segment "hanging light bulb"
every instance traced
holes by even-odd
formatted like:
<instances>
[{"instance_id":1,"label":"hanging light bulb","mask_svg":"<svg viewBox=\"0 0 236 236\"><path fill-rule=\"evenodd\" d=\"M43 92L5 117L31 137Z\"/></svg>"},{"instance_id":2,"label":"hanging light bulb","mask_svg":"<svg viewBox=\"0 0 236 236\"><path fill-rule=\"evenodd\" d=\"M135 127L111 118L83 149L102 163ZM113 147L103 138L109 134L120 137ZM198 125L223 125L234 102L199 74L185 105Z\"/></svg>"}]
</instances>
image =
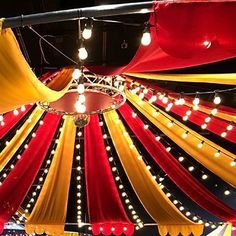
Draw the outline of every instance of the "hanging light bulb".
<instances>
[{"instance_id":1,"label":"hanging light bulb","mask_svg":"<svg viewBox=\"0 0 236 236\"><path fill-rule=\"evenodd\" d=\"M84 94L80 94L78 100L82 105L83 102L84 104L86 99Z\"/></svg>"},{"instance_id":2,"label":"hanging light bulb","mask_svg":"<svg viewBox=\"0 0 236 236\"><path fill-rule=\"evenodd\" d=\"M199 105L200 101L199 97L198 96L197 94L193 101L193 103L195 106Z\"/></svg>"},{"instance_id":3,"label":"hanging light bulb","mask_svg":"<svg viewBox=\"0 0 236 236\"><path fill-rule=\"evenodd\" d=\"M76 80L79 79L82 75L82 73L80 69L75 69L72 74L72 78Z\"/></svg>"},{"instance_id":4,"label":"hanging light bulb","mask_svg":"<svg viewBox=\"0 0 236 236\"><path fill-rule=\"evenodd\" d=\"M141 40L142 45L144 46L148 46L151 42L151 35L149 29L149 28L150 27L146 26L143 33Z\"/></svg>"},{"instance_id":5,"label":"hanging light bulb","mask_svg":"<svg viewBox=\"0 0 236 236\"><path fill-rule=\"evenodd\" d=\"M80 94L83 94L85 91L85 87L83 83L79 83L81 84L78 84L77 88L77 92Z\"/></svg>"},{"instance_id":6,"label":"hanging light bulb","mask_svg":"<svg viewBox=\"0 0 236 236\"><path fill-rule=\"evenodd\" d=\"M215 93L214 100L213 99L214 104L216 104L217 105L221 103L221 99L219 95L217 94L219 93Z\"/></svg>"},{"instance_id":7,"label":"hanging light bulb","mask_svg":"<svg viewBox=\"0 0 236 236\"><path fill-rule=\"evenodd\" d=\"M87 28L87 27L83 30L82 35L84 39L88 39L91 38L92 34L92 29L91 28Z\"/></svg>"},{"instance_id":8,"label":"hanging light bulb","mask_svg":"<svg viewBox=\"0 0 236 236\"><path fill-rule=\"evenodd\" d=\"M85 113L86 109L86 107L83 103L82 105L81 103L78 99L75 104L76 111L79 113Z\"/></svg>"},{"instance_id":9,"label":"hanging light bulb","mask_svg":"<svg viewBox=\"0 0 236 236\"><path fill-rule=\"evenodd\" d=\"M81 60L85 60L88 56L88 53L86 49L84 48L86 47L82 47L78 49L78 56Z\"/></svg>"}]
</instances>

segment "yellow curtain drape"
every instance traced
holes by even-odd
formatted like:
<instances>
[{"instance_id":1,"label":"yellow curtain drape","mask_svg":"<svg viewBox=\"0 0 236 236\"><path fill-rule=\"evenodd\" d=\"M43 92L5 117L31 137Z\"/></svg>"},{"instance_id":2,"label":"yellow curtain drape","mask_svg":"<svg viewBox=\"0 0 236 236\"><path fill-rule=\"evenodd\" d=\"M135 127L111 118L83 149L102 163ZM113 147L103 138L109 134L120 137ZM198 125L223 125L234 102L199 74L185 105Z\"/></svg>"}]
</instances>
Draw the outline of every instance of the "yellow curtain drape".
<instances>
[{"instance_id":1,"label":"yellow curtain drape","mask_svg":"<svg viewBox=\"0 0 236 236\"><path fill-rule=\"evenodd\" d=\"M137 195L145 208L152 218L157 222L160 234L165 235L169 232L171 236L175 236L180 233L185 236L189 235L191 232L195 235L201 235L203 230L203 226L192 222L185 217L174 205L166 196L152 177L151 173L147 169L145 163L141 160L138 159L139 154L136 148L130 148L132 141L128 134L124 135L126 131L124 126L121 121L117 123L118 119L118 115L115 110L104 114L105 120L114 145L122 164L127 176L129 179Z\"/></svg>"},{"instance_id":2,"label":"yellow curtain drape","mask_svg":"<svg viewBox=\"0 0 236 236\"><path fill-rule=\"evenodd\" d=\"M206 83L214 83L221 84L236 85L236 73L218 74L171 74L151 73L126 73L126 75L127 75L139 78L155 80L171 81L182 82L187 82Z\"/></svg>"},{"instance_id":3,"label":"yellow curtain drape","mask_svg":"<svg viewBox=\"0 0 236 236\"><path fill-rule=\"evenodd\" d=\"M79 233L77 232L69 232L65 231L63 235L64 236L79 236Z\"/></svg>"},{"instance_id":4,"label":"yellow curtain drape","mask_svg":"<svg viewBox=\"0 0 236 236\"><path fill-rule=\"evenodd\" d=\"M148 103L140 100L140 99L137 95L133 95L129 92L127 92L127 97L136 108L144 115L157 127L166 135L176 143L180 147L186 152L192 156L192 157L214 173L230 184L235 187L236 185L236 173L235 168L230 165L233 158L236 159L236 156L207 139L195 132L164 112L164 111L157 113L155 109ZM221 150L220 157L216 158L214 155L217 150ZM184 139L182 136L187 130L189 132L188 137ZM202 141L206 142L202 145L202 148L198 148L198 144ZM171 120L174 122L172 127L168 127L168 122L169 124Z\"/></svg>"},{"instance_id":5,"label":"yellow curtain drape","mask_svg":"<svg viewBox=\"0 0 236 236\"><path fill-rule=\"evenodd\" d=\"M0 101L0 114L7 112L16 108L22 105L32 103L39 101L45 101L49 102L54 101L60 98L67 90L70 84L72 78L66 80L63 83L58 80L59 85L54 83L48 88L41 82L37 78L31 69L23 56L17 41L11 29L6 29L2 30L0 26L0 29L0 72L0 92L1 96Z\"/></svg>"},{"instance_id":6,"label":"yellow curtain drape","mask_svg":"<svg viewBox=\"0 0 236 236\"><path fill-rule=\"evenodd\" d=\"M73 122L71 117L66 117L63 127L62 132L60 136L58 145L50 168L44 184L38 199L28 220L25 226L27 234L31 234L34 233L41 234L45 232L47 234L56 236L64 234L64 226L66 218L67 205L69 190L71 175L73 157L75 137L76 128Z\"/></svg>"},{"instance_id":7,"label":"yellow curtain drape","mask_svg":"<svg viewBox=\"0 0 236 236\"><path fill-rule=\"evenodd\" d=\"M41 116L43 113L42 109L36 108L31 114L28 119L22 126L12 139L13 140L10 140L8 145L1 151L0 156L0 173L4 168L5 166L10 160L15 153L25 140L32 130L41 117Z\"/></svg>"},{"instance_id":8,"label":"yellow curtain drape","mask_svg":"<svg viewBox=\"0 0 236 236\"><path fill-rule=\"evenodd\" d=\"M214 116L231 122L232 121L236 123L236 116L234 115L225 113L221 111L218 111ZM209 108L203 107L200 103L199 107L199 111L205 113L209 115L211 114L212 109L207 109ZM185 105L191 108L192 106L193 108L193 104L191 102L185 101ZM133 80L131 78L127 78L127 81L130 82ZM174 99L174 97L170 95L168 95L170 99ZM136 85L140 85L140 83L139 82L135 82Z\"/></svg>"},{"instance_id":9,"label":"yellow curtain drape","mask_svg":"<svg viewBox=\"0 0 236 236\"><path fill-rule=\"evenodd\" d=\"M226 229L224 233L224 236L231 236L232 234L232 224L228 224Z\"/></svg>"}]
</instances>

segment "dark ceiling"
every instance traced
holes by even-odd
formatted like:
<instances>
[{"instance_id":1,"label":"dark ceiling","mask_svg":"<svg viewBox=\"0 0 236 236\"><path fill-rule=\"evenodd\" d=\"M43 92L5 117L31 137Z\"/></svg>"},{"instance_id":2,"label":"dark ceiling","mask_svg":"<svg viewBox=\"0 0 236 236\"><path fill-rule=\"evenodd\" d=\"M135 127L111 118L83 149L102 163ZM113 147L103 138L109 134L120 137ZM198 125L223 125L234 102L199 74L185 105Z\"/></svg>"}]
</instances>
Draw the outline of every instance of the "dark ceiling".
<instances>
[{"instance_id":1,"label":"dark ceiling","mask_svg":"<svg viewBox=\"0 0 236 236\"><path fill-rule=\"evenodd\" d=\"M132 58L138 48L143 28L143 23L148 20L149 15L130 15L128 16L113 17L113 19L131 23L137 23L141 26L129 26L122 24L110 24L102 22L95 22L94 25L93 37L88 41L86 45L89 55L88 60L85 62L90 65L123 65L128 63ZM32 32L27 26L23 28L14 29L24 54L32 68L33 68L38 76L47 71L65 66L71 66L74 64L43 42L40 51L39 37ZM16 0L1 0L0 17L8 17L49 11L66 9L106 4L127 2L122 0L52 0L48 1L44 0L26 0L22 1ZM75 60L77 60L78 39L78 29L76 20L67 22L55 23L44 25L34 26L33 28L64 53ZM224 61L196 67L171 71L167 73L223 73L236 72L236 66L235 68L236 59L232 59ZM226 198L217 186L221 186L225 189L230 187L213 174L211 180L205 183L218 197L232 206L236 205L236 197L235 193ZM176 188L168 179L166 185L192 210L196 212L200 215L212 221L217 220L201 209ZM163 82L158 85L173 89L177 91L194 91L208 89L210 85L182 83L167 83ZM71 225L70 223L76 222L76 217L74 189L76 188L75 184L72 180L70 194L67 221L68 225L65 227L71 230L77 230L77 227ZM153 222L145 212L134 193L131 187L126 179L127 191L132 194L132 198L146 222ZM208 133L203 133L206 137L213 139L221 145L233 151L233 145L229 142L223 142L215 136ZM156 227L151 227L134 234L137 235L149 235L147 236L157 235ZM230 96L226 94L223 99L223 103L235 107L235 96ZM150 159L141 144L137 143L144 155ZM125 41L129 47L123 49L120 45ZM200 168L204 168L199 163L194 164ZM223 86L214 85L212 88L219 88ZM124 173L121 172L124 179L126 177ZM156 167L157 171L161 170Z\"/></svg>"}]
</instances>

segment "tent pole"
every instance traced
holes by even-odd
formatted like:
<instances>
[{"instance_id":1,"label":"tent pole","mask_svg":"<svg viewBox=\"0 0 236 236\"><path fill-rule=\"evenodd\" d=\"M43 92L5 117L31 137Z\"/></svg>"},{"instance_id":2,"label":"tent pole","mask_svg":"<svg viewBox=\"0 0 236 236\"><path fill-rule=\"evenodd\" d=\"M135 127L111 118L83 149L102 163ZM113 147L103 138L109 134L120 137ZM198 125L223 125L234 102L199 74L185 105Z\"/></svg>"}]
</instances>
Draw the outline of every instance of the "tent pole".
<instances>
[{"instance_id":1,"label":"tent pole","mask_svg":"<svg viewBox=\"0 0 236 236\"><path fill-rule=\"evenodd\" d=\"M105 5L89 7L73 9L56 11L26 15L17 16L15 17L5 18L3 24L3 28L12 28L21 27L29 25L45 24L49 23L65 21L76 20L80 18L97 17L103 17L121 15L134 14L147 13L152 11L152 7L153 1L149 1L145 2L138 2L121 4L117 4Z\"/></svg>"}]
</instances>

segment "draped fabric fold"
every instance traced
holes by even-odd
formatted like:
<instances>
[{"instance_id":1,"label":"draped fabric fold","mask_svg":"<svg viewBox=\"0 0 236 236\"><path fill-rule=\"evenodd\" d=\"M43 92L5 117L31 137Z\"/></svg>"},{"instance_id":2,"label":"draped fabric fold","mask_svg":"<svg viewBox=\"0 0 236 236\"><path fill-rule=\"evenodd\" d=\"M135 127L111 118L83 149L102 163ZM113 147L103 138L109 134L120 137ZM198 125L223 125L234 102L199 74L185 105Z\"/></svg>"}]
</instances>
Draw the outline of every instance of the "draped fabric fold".
<instances>
[{"instance_id":1,"label":"draped fabric fold","mask_svg":"<svg viewBox=\"0 0 236 236\"><path fill-rule=\"evenodd\" d=\"M157 142L153 133L149 130L144 129L144 124L139 117L132 118L132 114L133 110L126 104L119 109L122 115L126 121L128 125L154 160L162 169L175 184L188 196L195 202L210 213L218 217L227 222L232 222L230 223L236 224L236 211L225 204L213 194L202 184L193 177L170 153L166 151L165 147L159 142Z\"/></svg>"},{"instance_id":2,"label":"draped fabric fold","mask_svg":"<svg viewBox=\"0 0 236 236\"><path fill-rule=\"evenodd\" d=\"M236 1L155 1L153 6L154 10L150 17L149 24L153 27L150 27L151 39L151 43L147 46L140 46L131 62L126 66L116 68L102 67L92 69L99 74L120 74L126 72L146 72L168 70L205 64L231 58L236 56L235 43L236 45L236 35L233 29L236 23L235 13L236 11Z\"/></svg>"},{"instance_id":3,"label":"draped fabric fold","mask_svg":"<svg viewBox=\"0 0 236 236\"><path fill-rule=\"evenodd\" d=\"M1 96L0 103L0 114L14 109L22 105L23 105L40 101L46 101L50 102L58 99L64 95L68 88L72 79L71 78L64 81L68 81L63 83L58 80L58 84L53 84L50 88L46 87L43 83L39 81L29 66L23 56L19 46L15 37L11 29L5 29L1 30L0 41L0 66L1 64L0 73L0 92Z\"/></svg>"},{"instance_id":4,"label":"draped fabric fold","mask_svg":"<svg viewBox=\"0 0 236 236\"><path fill-rule=\"evenodd\" d=\"M27 105L26 108L26 110L22 112L21 110L17 116L12 113L14 112L8 112L8 113L4 115L4 126L0 126L0 139L4 137L14 126L24 117L31 108L32 107L31 105Z\"/></svg>"},{"instance_id":5,"label":"draped fabric fold","mask_svg":"<svg viewBox=\"0 0 236 236\"><path fill-rule=\"evenodd\" d=\"M85 166L86 186L89 217L92 225L92 231L95 236L101 233L105 235L111 235L109 234L119 235L123 234L128 235L133 235L134 230L134 226L129 219L124 209L112 174L107 155L101 129L99 125L99 120L97 115L92 115L90 121L89 125L85 127L84 133L85 139ZM103 230L101 231L101 226Z\"/></svg>"},{"instance_id":6,"label":"draped fabric fold","mask_svg":"<svg viewBox=\"0 0 236 236\"><path fill-rule=\"evenodd\" d=\"M26 232L29 234L35 233L40 234L46 233L46 234L58 236L64 233L64 226L66 218L67 205L71 175L73 156L74 149L75 135L76 129L71 117L66 117L64 123L59 140L58 147L57 145L52 163L45 181L40 194L31 214L25 226Z\"/></svg>"},{"instance_id":7,"label":"draped fabric fold","mask_svg":"<svg viewBox=\"0 0 236 236\"><path fill-rule=\"evenodd\" d=\"M195 132L164 112L155 113L156 110L147 102L139 102L140 100L138 96L134 95L127 91L127 96L133 105L155 125L159 129L166 135L171 139L180 147L193 157L193 158L199 162L211 171L230 184L235 187L236 185L236 173L235 168L230 165L232 158L236 159L236 156L219 146ZM187 130L189 132L188 137L189 138L183 139L182 136ZM219 158L215 157L214 155L218 150L222 150ZM173 126L169 127L168 125L172 120ZM202 147L198 148L199 143L203 142Z\"/></svg>"},{"instance_id":8,"label":"draped fabric fold","mask_svg":"<svg viewBox=\"0 0 236 236\"><path fill-rule=\"evenodd\" d=\"M10 160L15 153L25 140L39 120L40 119L43 112L41 109L37 108L32 112L32 113L28 119L22 126L19 130L19 132L14 136L12 140L10 140L8 145L1 151L0 156L0 171L2 171L5 166Z\"/></svg>"},{"instance_id":9,"label":"draped fabric fold","mask_svg":"<svg viewBox=\"0 0 236 236\"><path fill-rule=\"evenodd\" d=\"M127 176L138 197L147 211L153 219L157 222L160 234L164 236L169 232L171 236L173 235L175 236L180 233L185 236L189 235L191 232L195 235L201 235L203 230L203 225L196 224L186 218L174 205L163 192L146 167L144 161L138 159L139 154L136 148L134 146L131 150L130 145L132 144L132 140L126 132L125 127L119 119L118 114L114 111L112 111L104 114L105 120L114 145Z\"/></svg>"},{"instance_id":10,"label":"draped fabric fold","mask_svg":"<svg viewBox=\"0 0 236 236\"><path fill-rule=\"evenodd\" d=\"M127 75L139 78L145 79L165 81L185 82L192 83L190 82L201 83L213 83L220 84L235 85L236 83L236 73L218 74L171 74L151 73L126 73L126 75Z\"/></svg>"},{"instance_id":11,"label":"draped fabric fold","mask_svg":"<svg viewBox=\"0 0 236 236\"><path fill-rule=\"evenodd\" d=\"M23 153L20 160L18 161L13 169L9 174L2 184L0 188L0 228L3 229L3 224L8 221L17 210L24 199L32 184L37 174L50 146L52 140L55 133L60 120L60 117L56 115L47 114L43 120L45 125L39 126L36 132L36 137L31 140L27 149Z\"/></svg>"}]
</instances>

